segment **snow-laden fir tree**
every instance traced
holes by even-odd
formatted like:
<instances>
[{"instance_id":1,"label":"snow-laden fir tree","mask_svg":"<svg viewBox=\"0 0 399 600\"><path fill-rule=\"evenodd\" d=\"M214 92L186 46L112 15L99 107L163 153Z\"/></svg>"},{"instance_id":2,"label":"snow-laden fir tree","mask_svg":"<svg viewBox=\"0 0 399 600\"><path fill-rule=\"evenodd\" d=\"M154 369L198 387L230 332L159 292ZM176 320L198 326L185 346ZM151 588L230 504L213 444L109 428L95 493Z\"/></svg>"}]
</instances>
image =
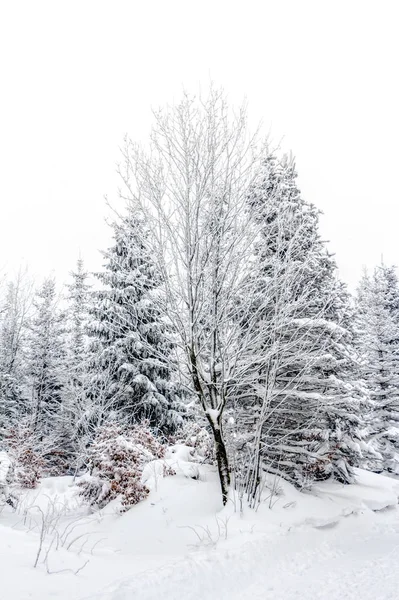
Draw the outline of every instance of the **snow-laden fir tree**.
<instances>
[{"instance_id":1,"label":"snow-laden fir tree","mask_svg":"<svg viewBox=\"0 0 399 600\"><path fill-rule=\"evenodd\" d=\"M68 312L69 354L69 361L72 368L77 374L82 371L87 353L87 326L89 310L90 291L91 287L88 282L89 274L85 269L83 259L79 258L76 265L76 270L71 272L72 283L68 285L68 296L69 308Z\"/></svg>"},{"instance_id":2,"label":"snow-laden fir tree","mask_svg":"<svg viewBox=\"0 0 399 600\"><path fill-rule=\"evenodd\" d=\"M155 268L144 223L130 213L113 225L114 245L104 253L105 271L95 274L101 283L101 289L93 293L92 320L89 325L89 333L91 337L92 369L91 393L95 401L102 405L103 418L116 411L128 424L148 419L152 427L164 433L173 432L182 421L183 405L178 394L178 387L173 378L169 358L172 358L172 346L167 334L167 318L160 308L161 293L159 276Z\"/></svg>"},{"instance_id":3,"label":"snow-laden fir tree","mask_svg":"<svg viewBox=\"0 0 399 600\"><path fill-rule=\"evenodd\" d=\"M59 309L55 280L51 277L47 277L36 293L33 303L34 313L29 326L30 331L27 343L27 369L28 395L31 405L30 410L33 430L39 432L43 437L55 431L57 422L62 416L62 394L65 381L65 364L64 315Z\"/></svg>"},{"instance_id":4,"label":"snow-laden fir tree","mask_svg":"<svg viewBox=\"0 0 399 600\"><path fill-rule=\"evenodd\" d=\"M68 441L69 453L69 462L77 469L85 458L87 448L94 434L93 428L96 411L89 393L90 383L87 328L89 319L89 311L91 292L91 287L88 282L89 274L85 269L83 259L79 257L75 270L70 273L72 280L67 286L66 304L66 356L65 365L66 369L63 393L63 416L60 433L61 437Z\"/></svg>"},{"instance_id":5,"label":"snow-laden fir tree","mask_svg":"<svg viewBox=\"0 0 399 600\"><path fill-rule=\"evenodd\" d=\"M357 318L356 322L358 343L362 361L362 374L371 397L371 409L368 415L368 428L371 445L378 455L365 465L373 470L399 473L399 287L395 267L380 264L369 277L365 272L360 283L357 296Z\"/></svg>"},{"instance_id":6,"label":"snow-laden fir tree","mask_svg":"<svg viewBox=\"0 0 399 600\"><path fill-rule=\"evenodd\" d=\"M8 283L6 295L0 308L0 437L8 432L11 426L24 411L24 407L21 398L21 387L23 383L24 351L24 343L26 335L26 325L30 303L30 284L25 273L19 272L15 280Z\"/></svg>"},{"instance_id":7,"label":"snow-laden fir tree","mask_svg":"<svg viewBox=\"0 0 399 600\"><path fill-rule=\"evenodd\" d=\"M77 262L76 270L71 272L72 282L67 285L66 331L67 331L66 344L67 381L66 386L69 399L70 409L73 413L72 419L74 423L74 428L79 430L79 421L85 417L82 413L86 413L87 392L89 376L88 338L87 331L90 313L91 286L88 282L89 274L85 269L83 260L79 258Z\"/></svg>"},{"instance_id":8,"label":"snow-laden fir tree","mask_svg":"<svg viewBox=\"0 0 399 600\"><path fill-rule=\"evenodd\" d=\"M15 338L16 332L14 325L15 323L15 291L12 284L9 284L8 291L0 311L0 438L4 436L10 428L12 422L16 420L18 412L18 401L20 392L16 361L19 343Z\"/></svg>"},{"instance_id":9,"label":"snow-laden fir tree","mask_svg":"<svg viewBox=\"0 0 399 600\"><path fill-rule=\"evenodd\" d=\"M361 454L363 432L360 414L362 387L354 378L355 366L348 297L345 287L337 280L334 260L327 251L318 231L318 210L303 200L297 187L295 167L292 160L279 160L271 154L266 159L249 194L248 201L255 219L263 225L257 248L257 265L252 274L258 281L257 291L252 300L255 312L261 315L254 341L249 363L253 373L252 385L243 389L241 393L237 438L253 463L249 485L253 493L257 486L262 463L270 472L280 472L300 487L312 480L324 479L332 475L344 483L353 481L352 465L358 464ZM246 325L244 321L242 334L246 336Z\"/></svg>"}]
</instances>

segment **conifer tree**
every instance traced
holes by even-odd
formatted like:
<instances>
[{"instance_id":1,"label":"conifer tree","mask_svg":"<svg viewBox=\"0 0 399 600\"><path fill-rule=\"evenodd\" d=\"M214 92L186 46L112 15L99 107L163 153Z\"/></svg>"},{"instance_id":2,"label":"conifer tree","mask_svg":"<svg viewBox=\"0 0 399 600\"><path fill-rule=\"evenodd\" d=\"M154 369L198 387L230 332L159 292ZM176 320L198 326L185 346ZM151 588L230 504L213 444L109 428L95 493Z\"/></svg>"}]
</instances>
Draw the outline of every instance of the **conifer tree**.
<instances>
[{"instance_id":1,"label":"conifer tree","mask_svg":"<svg viewBox=\"0 0 399 600\"><path fill-rule=\"evenodd\" d=\"M172 374L168 359L173 348L167 338L167 319L160 309L160 281L153 262L144 224L131 213L113 225L114 235L114 245L104 253L105 270L96 274L103 288L93 293L92 320L89 326L89 332L92 339L92 395L108 407L105 414L116 410L126 422L133 423L147 418L152 426L163 432L171 432L180 424L183 406L177 394L177 385L172 380Z\"/></svg>"},{"instance_id":2,"label":"conifer tree","mask_svg":"<svg viewBox=\"0 0 399 600\"><path fill-rule=\"evenodd\" d=\"M254 466L251 487L256 488L262 463L272 472L281 472L300 487L315 479L323 479L331 475L344 482L354 481L351 465L358 465L363 447L360 407L362 388L354 376L353 336L350 329L349 298L344 286L336 279L335 264L320 237L318 229L318 210L303 200L297 187L295 167L292 160L285 159L281 161L271 154L266 159L250 192L248 201L255 218L263 227L257 249L257 265L252 276L259 280L254 310L260 310L259 331L255 337L252 355L257 357L254 362L252 410L248 410L251 403L249 389L243 390L241 438L245 445L252 436Z\"/></svg>"},{"instance_id":3,"label":"conifer tree","mask_svg":"<svg viewBox=\"0 0 399 600\"><path fill-rule=\"evenodd\" d=\"M16 362L19 351L19 347L20 343L17 337L15 318L15 290L13 284L9 284L7 294L1 311L0 332L0 437L6 434L10 428L12 422L16 420L18 412L19 387L18 368Z\"/></svg>"},{"instance_id":4,"label":"conifer tree","mask_svg":"<svg viewBox=\"0 0 399 600\"><path fill-rule=\"evenodd\" d=\"M83 259L79 257L76 267L76 271L71 272L72 283L68 285L68 292L69 309L68 313L69 321L69 358L72 369L78 372L82 369L85 359L87 347L87 327L89 308L90 291L91 287L88 283L89 273L85 270Z\"/></svg>"},{"instance_id":5,"label":"conifer tree","mask_svg":"<svg viewBox=\"0 0 399 600\"><path fill-rule=\"evenodd\" d=\"M0 309L0 436L8 431L13 423L24 411L22 399L22 394L24 359L24 344L26 336L26 326L31 299L30 290L30 284L25 273L19 272L15 280L8 283L6 295Z\"/></svg>"},{"instance_id":6,"label":"conifer tree","mask_svg":"<svg viewBox=\"0 0 399 600\"><path fill-rule=\"evenodd\" d=\"M362 373L371 398L371 409L368 415L368 430L371 444L376 453L375 459L365 465L373 470L399 473L399 287L395 267L382 264L376 268L370 277L365 273L360 283L357 296L357 329L359 350L362 358Z\"/></svg>"},{"instance_id":7,"label":"conifer tree","mask_svg":"<svg viewBox=\"0 0 399 600\"><path fill-rule=\"evenodd\" d=\"M71 272L72 282L67 285L66 330L66 342L65 379L63 391L63 417L59 433L61 438L67 441L69 463L78 469L86 454L86 450L92 438L93 416L95 410L89 393L90 387L87 327L88 327L91 287L88 282L89 273L85 270L83 259L79 258L76 266L76 270Z\"/></svg>"},{"instance_id":8,"label":"conifer tree","mask_svg":"<svg viewBox=\"0 0 399 600\"><path fill-rule=\"evenodd\" d=\"M31 402L32 428L43 436L55 430L55 419L62 419L62 392L65 380L64 314L57 308L57 301L55 281L52 277L47 277L37 291L33 302L34 312L30 325L30 334L27 346L27 373Z\"/></svg>"}]
</instances>

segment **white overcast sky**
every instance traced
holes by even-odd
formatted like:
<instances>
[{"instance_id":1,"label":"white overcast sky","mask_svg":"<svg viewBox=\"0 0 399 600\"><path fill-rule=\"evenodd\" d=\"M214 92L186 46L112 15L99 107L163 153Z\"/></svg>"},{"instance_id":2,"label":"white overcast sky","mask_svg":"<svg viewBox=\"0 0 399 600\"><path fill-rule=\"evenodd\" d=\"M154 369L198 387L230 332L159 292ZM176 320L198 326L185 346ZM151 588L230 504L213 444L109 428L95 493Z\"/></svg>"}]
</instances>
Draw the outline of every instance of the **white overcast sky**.
<instances>
[{"instance_id":1,"label":"white overcast sky","mask_svg":"<svg viewBox=\"0 0 399 600\"><path fill-rule=\"evenodd\" d=\"M323 210L322 232L336 256L342 278L354 287L364 265L371 267L383 256L385 261L399 264L398 183L399 98L398 85L399 34L399 1L380 0L302 0L214 1L135 0L1 1L0 8L0 268L11 271L26 262L39 277L54 270L63 282L80 252L91 270L102 265L98 250L109 243L104 194L116 200L118 181L114 171L124 134L142 140L151 125L151 108L178 99L183 85L190 90L206 87L210 79L225 87L233 104L247 98L253 124L261 119L274 140L296 155L302 195Z\"/></svg>"}]
</instances>

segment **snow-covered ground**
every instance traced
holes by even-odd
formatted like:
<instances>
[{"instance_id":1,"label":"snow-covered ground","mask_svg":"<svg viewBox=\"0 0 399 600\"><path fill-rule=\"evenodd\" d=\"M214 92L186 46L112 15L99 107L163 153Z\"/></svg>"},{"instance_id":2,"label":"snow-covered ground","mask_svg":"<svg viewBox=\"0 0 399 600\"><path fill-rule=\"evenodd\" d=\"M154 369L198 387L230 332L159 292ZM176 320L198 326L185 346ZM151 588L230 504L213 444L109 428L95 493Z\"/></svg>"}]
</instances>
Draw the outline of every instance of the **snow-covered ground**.
<instances>
[{"instance_id":1,"label":"snow-covered ground","mask_svg":"<svg viewBox=\"0 0 399 600\"><path fill-rule=\"evenodd\" d=\"M147 499L120 517L115 502L99 513L91 514L79 501L71 478L51 478L43 481L39 489L26 493L16 514L6 505L0 514L1 600L45 600L52 597L61 600L224 600L254 599L295 600L386 600L399 598L399 484L394 480L362 471L358 471L358 483L352 487L328 482L316 486L311 494L300 493L285 482L277 482L277 495L265 489L264 500L256 512L245 507L241 514L239 497L233 495L228 506L222 510L216 472L210 467L201 465L199 480L188 477L196 474L197 466L183 461L184 455L178 453L177 475L163 479L156 463L147 468L145 475L153 490ZM40 547L40 533L43 520L49 525L36 568L33 567Z\"/></svg>"}]
</instances>

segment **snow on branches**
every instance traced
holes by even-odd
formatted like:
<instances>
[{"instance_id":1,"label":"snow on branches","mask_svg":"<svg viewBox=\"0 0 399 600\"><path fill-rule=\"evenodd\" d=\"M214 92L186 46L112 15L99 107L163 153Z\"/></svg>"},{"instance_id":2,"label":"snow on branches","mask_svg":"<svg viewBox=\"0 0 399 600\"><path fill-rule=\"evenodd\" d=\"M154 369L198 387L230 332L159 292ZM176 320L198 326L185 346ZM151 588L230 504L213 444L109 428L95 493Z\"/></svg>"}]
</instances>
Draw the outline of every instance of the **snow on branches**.
<instances>
[{"instance_id":1,"label":"snow on branches","mask_svg":"<svg viewBox=\"0 0 399 600\"><path fill-rule=\"evenodd\" d=\"M21 423L12 427L5 441L8 448L9 455L12 460L13 466L13 484L20 487L31 489L36 488L44 471L45 465L45 461L39 450L39 441L27 422L22 421Z\"/></svg>"},{"instance_id":2,"label":"snow on branches","mask_svg":"<svg viewBox=\"0 0 399 600\"><path fill-rule=\"evenodd\" d=\"M130 427L124 427L116 423L107 423L101 427L89 451L89 473L81 478L78 484L80 488L80 495L92 506L102 508L115 499L120 498L122 506L122 512L146 498L150 490L140 482L144 467L150 461L162 458L165 453L165 448L155 437L150 430L147 423L137 424Z\"/></svg>"}]
</instances>

